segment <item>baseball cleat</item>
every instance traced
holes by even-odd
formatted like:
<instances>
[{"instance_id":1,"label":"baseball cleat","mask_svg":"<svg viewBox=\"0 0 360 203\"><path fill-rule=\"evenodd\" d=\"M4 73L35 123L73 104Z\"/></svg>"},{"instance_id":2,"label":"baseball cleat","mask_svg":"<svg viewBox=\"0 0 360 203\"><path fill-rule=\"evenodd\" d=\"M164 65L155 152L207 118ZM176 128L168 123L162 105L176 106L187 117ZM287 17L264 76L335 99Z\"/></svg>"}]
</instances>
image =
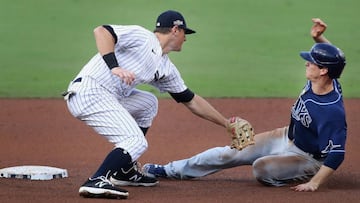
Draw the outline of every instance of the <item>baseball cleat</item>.
<instances>
[{"instance_id":1,"label":"baseball cleat","mask_svg":"<svg viewBox=\"0 0 360 203\"><path fill-rule=\"evenodd\" d=\"M79 189L79 195L85 198L99 198L118 199L126 199L129 195L128 191L125 190L114 186L105 176L99 176L101 177L93 178L89 178Z\"/></svg>"},{"instance_id":2,"label":"baseball cleat","mask_svg":"<svg viewBox=\"0 0 360 203\"><path fill-rule=\"evenodd\" d=\"M159 177L167 178L169 176L166 173L165 169L163 165L153 164L145 164L142 169L143 172L146 176L154 178Z\"/></svg>"},{"instance_id":3,"label":"baseball cleat","mask_svg":"<svg viewBox=\"0 0 360 203\"><path fill-rule=\"evenodd\" d=\"M158 184L159 182L156 178L152 177L148 177L138 170L137 163L138 162L134 162L134 164L130 169L126 170L122 169L114 174L110 179L110 180L114 185L119 186L146 186L144 187L154 186Z\"/></svg>"}]
</instances>

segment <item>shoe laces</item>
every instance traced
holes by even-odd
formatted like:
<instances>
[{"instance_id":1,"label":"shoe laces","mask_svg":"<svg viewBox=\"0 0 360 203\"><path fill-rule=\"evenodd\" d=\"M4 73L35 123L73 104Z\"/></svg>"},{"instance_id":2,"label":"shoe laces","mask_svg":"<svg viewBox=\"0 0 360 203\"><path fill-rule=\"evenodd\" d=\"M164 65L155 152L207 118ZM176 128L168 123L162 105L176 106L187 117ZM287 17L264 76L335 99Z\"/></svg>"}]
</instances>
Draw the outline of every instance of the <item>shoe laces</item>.
<instances>
[{"instance_id":1,"label":"shoe laces","mask_svg":"<svg viewBox=\"0 0 360 203\"><path fill-rule=\"evenodd\" d=\"M134 165L134 169L140 173L143 174L142 167L141 163L139 162L135 162Z\"/></svg>"},{"instance_id":2,"label":"shoe laces","mask_svg":"<svg viewBox=\"0 0 360 203\"><path fill-rule=\"evenodd\" d=\"M142 170L141 163L136 161L135 160L133 167L134 170L138 173L144 176L144 174Z\"/></svg>"},{"instance_id":3,"label":"shoe laces","mask_svg":"<svg viewBox=\"0 0 360 203\"><path fill-rule=\"evenodd\" d=\"M95 178L88 178L91 180L101 180L97 183L95 184L104 185L109 185L114 186L109 179L110 173L110 171L108 171L106 175L107 176L99 176Z\"/></svg>"}]
</instances>

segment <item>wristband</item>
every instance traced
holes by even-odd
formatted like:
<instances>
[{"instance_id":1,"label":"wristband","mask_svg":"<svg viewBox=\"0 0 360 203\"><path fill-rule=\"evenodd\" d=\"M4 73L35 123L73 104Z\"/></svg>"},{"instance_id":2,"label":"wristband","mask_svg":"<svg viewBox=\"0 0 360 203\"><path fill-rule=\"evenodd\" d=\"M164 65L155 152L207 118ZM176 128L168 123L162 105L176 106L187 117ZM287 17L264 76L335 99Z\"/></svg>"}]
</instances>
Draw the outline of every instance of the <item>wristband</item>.
<instances>
[{"instance_id":1,"label":"wristband","mask_svg":"<svg viewBox=\"0 0 360 203\"><path fill-rule=\"evenodd\" d=\"M104 55L103 58L103 59L107 65L110 69L110 70L114 68L114 67L118 67L119 66L116 58L114 52L110 52L110 53Z\"/></svg>"}]
</instances>

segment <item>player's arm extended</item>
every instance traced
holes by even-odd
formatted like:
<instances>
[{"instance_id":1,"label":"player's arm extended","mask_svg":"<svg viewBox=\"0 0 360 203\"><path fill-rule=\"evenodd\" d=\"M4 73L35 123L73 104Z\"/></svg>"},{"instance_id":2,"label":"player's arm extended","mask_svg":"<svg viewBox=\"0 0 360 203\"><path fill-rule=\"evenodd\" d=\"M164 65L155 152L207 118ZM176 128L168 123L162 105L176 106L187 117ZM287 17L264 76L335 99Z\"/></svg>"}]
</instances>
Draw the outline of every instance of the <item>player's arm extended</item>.
<instances>
[{"instance_id":1,"label":"player's arm extended","mask_svg":"<svg viewBox=\"0 0 360 203\"><path fill-rule=\"evenodd\" d=\"M316 191L322 183L323 183L333 174L335 170L331 168L324 165L322 165L320 169L310 181L306 183L302 184L300 184L291 188L292 189L296 191Z\"/></svg>"},{"instance_id":2,"label":"player's arm extended","mask_svg":"<svg viewBox=\"0 0 360 203\"><path fill-rule=\"evenodd\" d=\"M215 123L221 126L226 127L227 123L227 119L219 112L209 103L203 98L200 96L195 94L195 95L191 101L184 103L184 104L191 112L200 117Z\"/></svg>"}]
</instances>

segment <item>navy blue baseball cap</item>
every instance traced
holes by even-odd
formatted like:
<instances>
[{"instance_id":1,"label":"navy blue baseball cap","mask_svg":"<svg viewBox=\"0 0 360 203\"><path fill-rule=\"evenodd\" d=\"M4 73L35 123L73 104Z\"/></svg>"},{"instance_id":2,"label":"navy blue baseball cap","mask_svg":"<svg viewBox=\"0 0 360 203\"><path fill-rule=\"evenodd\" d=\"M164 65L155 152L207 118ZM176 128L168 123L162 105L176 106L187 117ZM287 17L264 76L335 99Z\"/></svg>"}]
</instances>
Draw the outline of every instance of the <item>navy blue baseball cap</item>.
<instances>
[{"instance_id":1,"label":"navy blue baseball cap","mask_svg":"<svg viewBox=\"0 0 360 203\"><path fill-rule=\"evenodd\" d=\"M160 14L157 19L156 24L156 28L172 28L173 26L177 26L185 30L185 34L191 34L196 33L195 31L187 27L185 20L181 13L172 10L168 10Z\"/></svg>"}]
</instances>

